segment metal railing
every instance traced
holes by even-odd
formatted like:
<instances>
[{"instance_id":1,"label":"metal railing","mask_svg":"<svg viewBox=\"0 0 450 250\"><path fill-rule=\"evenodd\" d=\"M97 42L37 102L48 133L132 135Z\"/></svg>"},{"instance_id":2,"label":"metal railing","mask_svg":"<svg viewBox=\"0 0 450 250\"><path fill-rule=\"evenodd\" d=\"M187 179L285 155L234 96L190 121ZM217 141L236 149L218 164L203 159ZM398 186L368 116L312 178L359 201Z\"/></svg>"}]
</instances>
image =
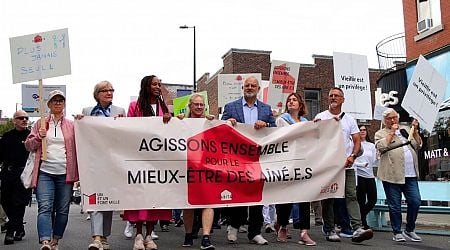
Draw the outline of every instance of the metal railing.
<instances>
[{"instance_id":1,"label":"metal railing","mask_svg":"<svg viewBox=\"0 0 450 250\"><path fill-rule=\"evenodd\" d=\"M405 33L399 33L388 37L379 42L376 46L376 50L378 58L379 66L380 69L384 69L386 70L390 69L394 69L398 66L406 63L406 54L405 37Z\"/></svg>"}]
</instances>

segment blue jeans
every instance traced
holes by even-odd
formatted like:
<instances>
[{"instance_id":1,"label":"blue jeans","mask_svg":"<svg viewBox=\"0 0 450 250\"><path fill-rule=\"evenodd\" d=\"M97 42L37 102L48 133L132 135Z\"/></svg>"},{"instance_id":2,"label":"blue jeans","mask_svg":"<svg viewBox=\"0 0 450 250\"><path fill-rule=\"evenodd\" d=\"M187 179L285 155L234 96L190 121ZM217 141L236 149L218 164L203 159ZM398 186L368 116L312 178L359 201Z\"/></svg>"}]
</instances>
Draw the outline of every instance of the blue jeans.
<instances>
[{"instance_id":1,"label":"blue jeans","mask_svg":"<svg viewBox=\"0 0 450 250\"><path fill-rule=\"evenodd\" d=\"M69 209L70 202L72 191L72 184L66 184L66 175L54 175L39 171L39 176L36 191L36 196L38 204L38 208L37 225L39 240L41 242L45 240L57 239L58 240L62 238L68 221Z\"/></svg>"},{"instance_id":2,"label":"blue jeans","mask_svg":"<svg viewBox=\"0 0 450 250\"><path fill-rule=\"evenodd\" d=\"M395 184L383 181L383 185L385 192L389 210L389 215L394 235L395 234L401 233L401 225L402 221L401 206L402 192L405 197L407 205L406 227L406 231L413 232L415 228L415 224L417 217L421 201L421 198L416 177L405 177L405 184Z\"/></svg>"}]
</instances>

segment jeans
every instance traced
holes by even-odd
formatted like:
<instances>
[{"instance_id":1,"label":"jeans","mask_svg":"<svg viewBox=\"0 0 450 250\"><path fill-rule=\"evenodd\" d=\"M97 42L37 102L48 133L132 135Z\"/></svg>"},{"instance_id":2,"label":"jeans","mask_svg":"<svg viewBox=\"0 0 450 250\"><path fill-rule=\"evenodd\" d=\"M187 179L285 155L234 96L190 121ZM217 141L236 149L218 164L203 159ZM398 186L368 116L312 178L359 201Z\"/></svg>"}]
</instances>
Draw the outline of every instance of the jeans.
<instances>
[{"instance_id":1,"label":"jeans","mask_svg":"<svg viewBox=\"0 0 450 250\"><path fill-rule=\"evenodd\" d=\"M405 177L405 184L395 184L383 181L383 185L385 192L389 210L389 216L394 235L395 234L401 233L401 225L402 221L401 206L402 192L405 197L407 205L406 227L406 231L413 232L415 228L415 224L420 206L421 200L417 179L416 177Z\"/></svg>"},{"instance_id":2,"label":"jeans","mask_svg":"<svg viewBox=\"0 0 450 250\"><path fill-rule=\"evenodd\" d=\"M51 240L53 234L53 238L58 240L62 238L68 221L69 208L72 191L72 184L65 184L66 175L55 175L46 173L42 171L39 171L39 176L36 191L36 196L38 204L38 208L37 225L39 240L41 242L45 240ZM54 221L52 222L53 212L54 214Z\"/></svg>"},{"instance_id":3,"label":"jeans","mask_svg":"<svg viewBox=\"0 0 450 250\"><path fill-rule=\"evenodd\" d=\"M95 212L90 212L91 232L92 236L98 236L109 237L111 234L112 221L113 211L93 211Z\"/></svg>"}]
</instances>

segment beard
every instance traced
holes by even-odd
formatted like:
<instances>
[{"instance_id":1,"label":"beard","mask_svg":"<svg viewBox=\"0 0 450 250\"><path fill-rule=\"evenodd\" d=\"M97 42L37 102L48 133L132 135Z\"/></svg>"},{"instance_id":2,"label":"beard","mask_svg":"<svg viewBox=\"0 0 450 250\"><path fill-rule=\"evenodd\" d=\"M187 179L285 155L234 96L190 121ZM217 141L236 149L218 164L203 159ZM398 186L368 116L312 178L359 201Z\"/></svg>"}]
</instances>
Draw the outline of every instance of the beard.
<instances>
[{"instance_id":1,"label":"beard","mask_svg":"<svg viewBox=\"0 0 450 250\"><path fill-rule=\"evenodd\" d=\"M244 97L247 98L253 98L257 96L257 93L244 93Z\"/></svg>"}]
</instances>

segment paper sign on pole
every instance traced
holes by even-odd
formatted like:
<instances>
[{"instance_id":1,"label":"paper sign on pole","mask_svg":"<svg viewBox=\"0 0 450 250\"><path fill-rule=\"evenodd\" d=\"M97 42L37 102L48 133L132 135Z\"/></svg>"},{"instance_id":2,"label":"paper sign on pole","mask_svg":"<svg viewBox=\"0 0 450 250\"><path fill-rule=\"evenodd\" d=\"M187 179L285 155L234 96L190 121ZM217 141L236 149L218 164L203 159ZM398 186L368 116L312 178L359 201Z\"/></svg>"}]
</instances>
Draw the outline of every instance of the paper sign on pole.
<instances>
[{"instance_id":1,"label":"paper sign on pole","mask_svg":"<svg viewBox=\"0 0 450 250\"><path fill-rule=\"evenodd\" d=\"M21 89L22 87L22 109L27 112L30 117L39 117L39 85L22 84ZM59 90L66 94L66 85L43 85L43 100L45 105L47 102L47 98L50 92L54 90ZM48 108L47 106L45 114L48 115Z\"/></svg>"},{"instance_id":2,"label":"paper sign on pole","mask_svg":"<svg viewBox=\"0 0 450 250\"><path fill-rule=\"evenodd\" d=\"M421 54L407 89L401 105L410 115L418 120L422 127L423 127L431 133L439 110L439 105L442 103L447 85L446 81L433 67Z\"/></svg>"},{"instance_id":3,"label":"paper sign on pole","mask_svg":"<svg viewBox=\"0 0 450 250\"><path fill-rule=\"evenodd\" d=\"M297 87L298 79L300 64L291 62L281 61L277 61L275 60L271 62L271 70L268 91L267 104L271 105L272 109L277 109L280 111L288 95L296 91Z\"/></svg>"},{"instance_id":4,"label":"paper sign on pole","mask_svg":"<svg viewBox=\"0 0 450 250\"><path fill-rule=\"evenodd\" d=\"M333 52L334 77L335 85L343 90L345 97L345 101L343 105L343 111L351 115L356 119L363 119L372 120L372 111L370 85L367 57L364 55L359 55L347 53Z\"/></svg>"},{"instance_id":5,"label":"paper sign on pole","mask_svg":"<svg viewBox=\"0 0 450 250\"><path fill-rule=\"evenodd\" d=\"M70 56L69 45L68 28L51 31L10 38L10 45L12 69L13 83L17 83L54 77L71 74Z\"/></svg>"},{"instance_id":6,"label":"paper sign on pole","mask_svg":"<svg viewBox=\"0 0 450 250\"><path fill-rule=\"evenodd\" d=\"M237 99L243 96L242 86L246 78L253 76L257 79L261 85L261 73L247 73L245 74L218 74L218 107L224 107L228 103Z\"/></svg>"},{"instance_id":7,"label":"paper sign on pole","mask_svg":"<svg viewBox=\"0 0 450 250\"><path fill-rule=\"evenodd\" d=\"M188 95L176 98L173 99L173 112L175 116L176 116L182 113L186 113L188 107L189 101L190 97L191 99L192 94ZM209 110L208 95L206 91L202 91L202 92L195 93L203 96L203 98L205 106L205 114L209 114Z\"/></svg>"}]
</instances>

